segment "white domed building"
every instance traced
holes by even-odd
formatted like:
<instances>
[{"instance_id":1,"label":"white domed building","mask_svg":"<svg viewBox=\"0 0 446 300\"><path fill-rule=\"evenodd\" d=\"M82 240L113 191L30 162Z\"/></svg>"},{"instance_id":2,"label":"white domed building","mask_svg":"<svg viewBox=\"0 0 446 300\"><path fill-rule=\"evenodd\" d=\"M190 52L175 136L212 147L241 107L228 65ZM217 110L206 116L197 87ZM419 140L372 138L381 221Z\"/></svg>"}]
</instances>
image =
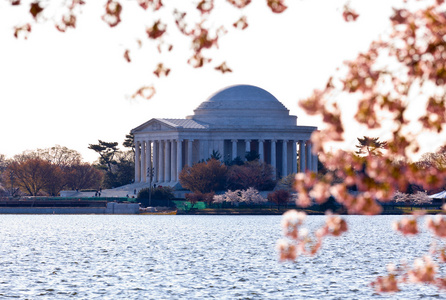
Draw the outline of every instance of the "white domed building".
<instances>
[{"instance_id":1,"label":"white domed building","mask_svg":"<svg viewBox=\"0 0 446 300\"><path fill-rule=\"evenodd\" d=\"M135 183L149 182L148 170L153 168L153 182L159 185L174 185L178 183L179 172L187 165L191 166L199 161L208 159L215 150L221 154L223 161L230 161L238 157L244 160L246 152L254 150L259 154L261 160L273 166L275 170L275 177L279 178L299 171L311 170L317 172L317 157L312 153L309 141L311 134L318 128L310 126L296 126L297 117L289 114L289 110L270 93L258 87L247 85L237 85L222 89L203 102L194 110L194 114L183 119L166 119L154 118L132 130L135 141ZM299 155L299 164L296 160Z\"/></svg>"}]
</instances>

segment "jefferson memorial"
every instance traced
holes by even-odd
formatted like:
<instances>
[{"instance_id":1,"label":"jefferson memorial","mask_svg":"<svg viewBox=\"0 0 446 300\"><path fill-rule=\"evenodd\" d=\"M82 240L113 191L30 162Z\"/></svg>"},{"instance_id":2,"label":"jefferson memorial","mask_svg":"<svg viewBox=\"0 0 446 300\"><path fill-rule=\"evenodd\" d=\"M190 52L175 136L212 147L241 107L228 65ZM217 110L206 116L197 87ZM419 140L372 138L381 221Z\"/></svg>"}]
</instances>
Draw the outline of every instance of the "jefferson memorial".
<instances>
[{"instance_id":1,"label":"jefferson memorial","mask_svg":"<svg viewBox=\"0 0 446 300\"><path fill-rule=\"evenodd\" d=\"M231 161L237 157L244 159L246 152L255 151L259 154L260 160L272 165L275 170L274 178L279 178L298 171L302 172L306 170L317 171L317 156L311 151L310 136L318 128L310 126L296 126L297 117L289 114L289 110L271 94L265 90L255 86L247 85L236 85L222 89L211 96L194 110L194 114L183 119L168 119L154 118L135 128L131 131L134 135L135 145L135 183L145 183L150 181L147 170L153 170L153 183L172 186L178 184L180 171L187 165L191 166L199 161L208 159L214 151L219 151L222 161Z\"/></svg>"}]
</instances>

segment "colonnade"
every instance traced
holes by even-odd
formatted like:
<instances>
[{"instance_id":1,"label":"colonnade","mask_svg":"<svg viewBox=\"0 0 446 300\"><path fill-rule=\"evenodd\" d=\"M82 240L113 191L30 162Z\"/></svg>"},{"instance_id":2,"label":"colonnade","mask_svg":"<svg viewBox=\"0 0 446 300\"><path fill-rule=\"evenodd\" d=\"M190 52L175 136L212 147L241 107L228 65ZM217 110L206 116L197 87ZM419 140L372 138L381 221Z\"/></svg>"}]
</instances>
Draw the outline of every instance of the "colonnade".
<instances>
[{"instance_id":1,"label":"colonnade","mask_svg":"<svg viewBox=\"0 0 446 300\"><path fill-rule=\"evenodd\" d=\"M209 140L202 139L198 140L188 139L162 139L160 140L140 140L135 142L135 182L150 182L150 176L153 183L161 183L178 182L180 173L185 165L191 166L198 161L209 158L213 150L218 151L222 156L222 160L228 159L233 160L238 156L244 160L245 153L256 149L260 160L269 163L276 171L273 177L280 177L285 176L291 173L297 173L299 165L299 172L304 172L307 170L317 172L317 156L312 153L311 144L308 140L244 139ZM299 163L296 161L299 156Z\"/></svg>"}]
</instances>

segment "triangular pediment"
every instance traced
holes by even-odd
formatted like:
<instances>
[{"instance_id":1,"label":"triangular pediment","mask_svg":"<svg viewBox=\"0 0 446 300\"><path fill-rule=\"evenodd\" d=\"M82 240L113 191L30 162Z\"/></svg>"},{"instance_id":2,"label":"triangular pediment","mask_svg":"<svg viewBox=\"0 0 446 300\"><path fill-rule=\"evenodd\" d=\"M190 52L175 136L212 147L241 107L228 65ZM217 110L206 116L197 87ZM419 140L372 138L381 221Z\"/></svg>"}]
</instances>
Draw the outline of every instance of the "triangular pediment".
<instances>
[{"instance_id":1,"label":"triangular pediment","mask_svg":"<svg viewBox=\"0 0 446 300\"><path fill-rule=\"evenodd\" d=\"M132 130L132 133L148 132L167 131L174 131L178 128L169 124L161 119L152 119L137 127Z\"/></svg>"}]
</instances>

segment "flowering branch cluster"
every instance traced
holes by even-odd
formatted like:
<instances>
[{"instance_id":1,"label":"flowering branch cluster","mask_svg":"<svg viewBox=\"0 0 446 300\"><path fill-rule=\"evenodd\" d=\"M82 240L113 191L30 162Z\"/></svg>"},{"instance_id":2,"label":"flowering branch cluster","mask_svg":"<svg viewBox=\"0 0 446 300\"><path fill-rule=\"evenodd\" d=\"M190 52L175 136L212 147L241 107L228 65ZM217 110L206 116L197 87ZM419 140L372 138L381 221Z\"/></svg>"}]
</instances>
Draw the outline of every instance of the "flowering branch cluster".
<instances>
[{"instance_id":1,"label":"flowering branch cluster","mask_svg":"<svg viewBox=\"0 0 446 300\"><path fill-rule=\"evenodd\" d=\"M180 33L188 37L191 43L192 55L188 60L189 64L195 68L200 68L213 60L203 55L203 50L214 48L218 48L218 39L228 32L224 25L214 25L215 22L208 22L211 18L210 16L215 9L214 0L200 0L190 4L192 9L187 13L174 8L173 15L173 21ZM29 5L29 11L35 23L44 22L52 18L57 30L64 32L69 28L75 29L78 16L81 12L81 7L85 5L85 0L68 0L62 3L52 4L47 1L35 0ZM161 53L164 47L170 52L173 48L173 44L165 41L169 20L165 17L158 18L156 13L163 10L166 6L162 0L134 0L141 9L151 11L151 18L155 18L145 31L149 40L156 41L158 51ZM104 7L104 12L101 19L111 27L117 27L122 21L122 12L128 4L121 0L106 0ZM14 36L18 39L21 35L26 39L31 32L32 22L14 26ZM266 4L273 13L283 13L286 9L285 0L266 0ZM155 91L154 86L140 88L133 96L144 97L148 99L154 95ZM247 15L243 15L231 25L236 29L243 30L248 27ZM241 10L250 4L252 0L225 0L235 8ZM168 76L170 69L160 62L153 73L158 77ZM222 73L233 72L226 62L222 62L213 68ZM27 5L21 3L21 0L9 0L11 5L17 7ZM130 50L126 49L123 56L127 62L131 62ZM138 39L138 45L142 46L142 41ZM198 20L193 15L198 12ZM192 15L191 19L185 19ZM52 13L52 16L47 16Z\"/></svg>"},{"instance_id":2,"label":"flowering branch cluster","mask_svg":"<svg viewBox=\"0 0 446 300\"><path fill-rule=\"evenodd\" d=\"M295 210L289 210L283 215L282 224L282 230L284 238L278 241L277 245L277 249L279 253L280 260L284 261L287 260L296 260L299 255L314 255L319 250L322 245L323 238L327 236L338 236L347 231L347 224L340 216L328 215L324 226L316 230L313 237L309 236L309 231L305 228L301 228L306 218L306 214L303 212Z\"/></svg>"},{"instance_id":3,"label":"flowering branch cluster","mask_svg":"<svg viewBox=\"0 0 446 300\"><path fill-rule=\"evenodd\" d=\"M392 264L387 266L388 275L384 276L380 276L370 284L379 292L395 292L399 291L399 284L406 283L421 283L434 285L442 289L446 289L446 277L442 277L439 273L439 264L444 264L446 261L446 249L442 248L438 249L436 243L433 243L429 254L414 260L413 266L411 267L404 263L398 268ZM402 218L400 221L393 224L394 229L405 235L414 235L419 234L418 225L418 219L423 213L415 213L414 216ZM436 216L427 218L426 225L437 238L446 238L446 219L440 215Z\"/></svg>"},{"instance_id":4,"label":"flowering branch cluster","mask_svg":"<svg viewBox=\"0 0 446 300\"><path fill-rule=\"evenodd\" d=\"M346 62L339 75L331 77L322 90L315 90L311 96L298 103L308 114L321 116L326 127L311 136L313 151L328 170L327 175L319 175L309 172L297 175L294 188L298 191L297 204L303 207L311 205L313 200L321 205L332 196L352 214L376 215L381 212L380 202L392 201L397 191L405 192L411 183L428 190L443 188L446 182L446 167L441 165L411 163L410 156L421 151L416 137L423 132L442 134L446 123L446 41L446 12L443 0L404 1L403 8L395 9L390 19L392 26L390 34L372 43L367 51L359 54L355 60ZM344 141L345 129L338 100L344 97L357 100L355 119L358 124L370 130L389 128L384 151L365 155L342 150L334 152L330 151L336 143ZM378 278L372 284L378 292L394 292L399 290L398 284L402 282L418 282L434 284L442 288L446 287L446 279L439 277L437 261L444 262L445 249L431 251L430 255L416 260L412 269L406 266L401 269L389 268L388 276ZM284 234L287 239L280 241L278 247L281 259L294 259L300 254L313 254L321 245L323 231L316 231L314 241L297 231L303 221L303 215L294 211L284 215L283 220ZM405 218L393 225L395 229L406 236L418 234L418 214L410 218ZM446 222L441 216L427 221L428 228L439 238L446 237ZM425 106L417 120L411 120L409 106L421 101ZM346 5L344 12L345 21L354 21L359 15ZM427 201L425 195L417 194L417 201ZM416 122L422 130L415 134L413 127ZM310 252L304 249L310 244Z\"/></svg>"},{"instance_id":5,"label":"flowering branch cluster","mask_svg":"<svg viewBox=\"0 0 446 300\"><path fill-rule=\"evenodd\" d=\"M215 203L220 203L227 202L233 204L243 203L250 204L259 204L267 202L267 199L260 195L259 191L251 187L245 190L237 190L233 191L229 190L223 194L214 196L213 201Z\"/></svg>"}]
</instances>

